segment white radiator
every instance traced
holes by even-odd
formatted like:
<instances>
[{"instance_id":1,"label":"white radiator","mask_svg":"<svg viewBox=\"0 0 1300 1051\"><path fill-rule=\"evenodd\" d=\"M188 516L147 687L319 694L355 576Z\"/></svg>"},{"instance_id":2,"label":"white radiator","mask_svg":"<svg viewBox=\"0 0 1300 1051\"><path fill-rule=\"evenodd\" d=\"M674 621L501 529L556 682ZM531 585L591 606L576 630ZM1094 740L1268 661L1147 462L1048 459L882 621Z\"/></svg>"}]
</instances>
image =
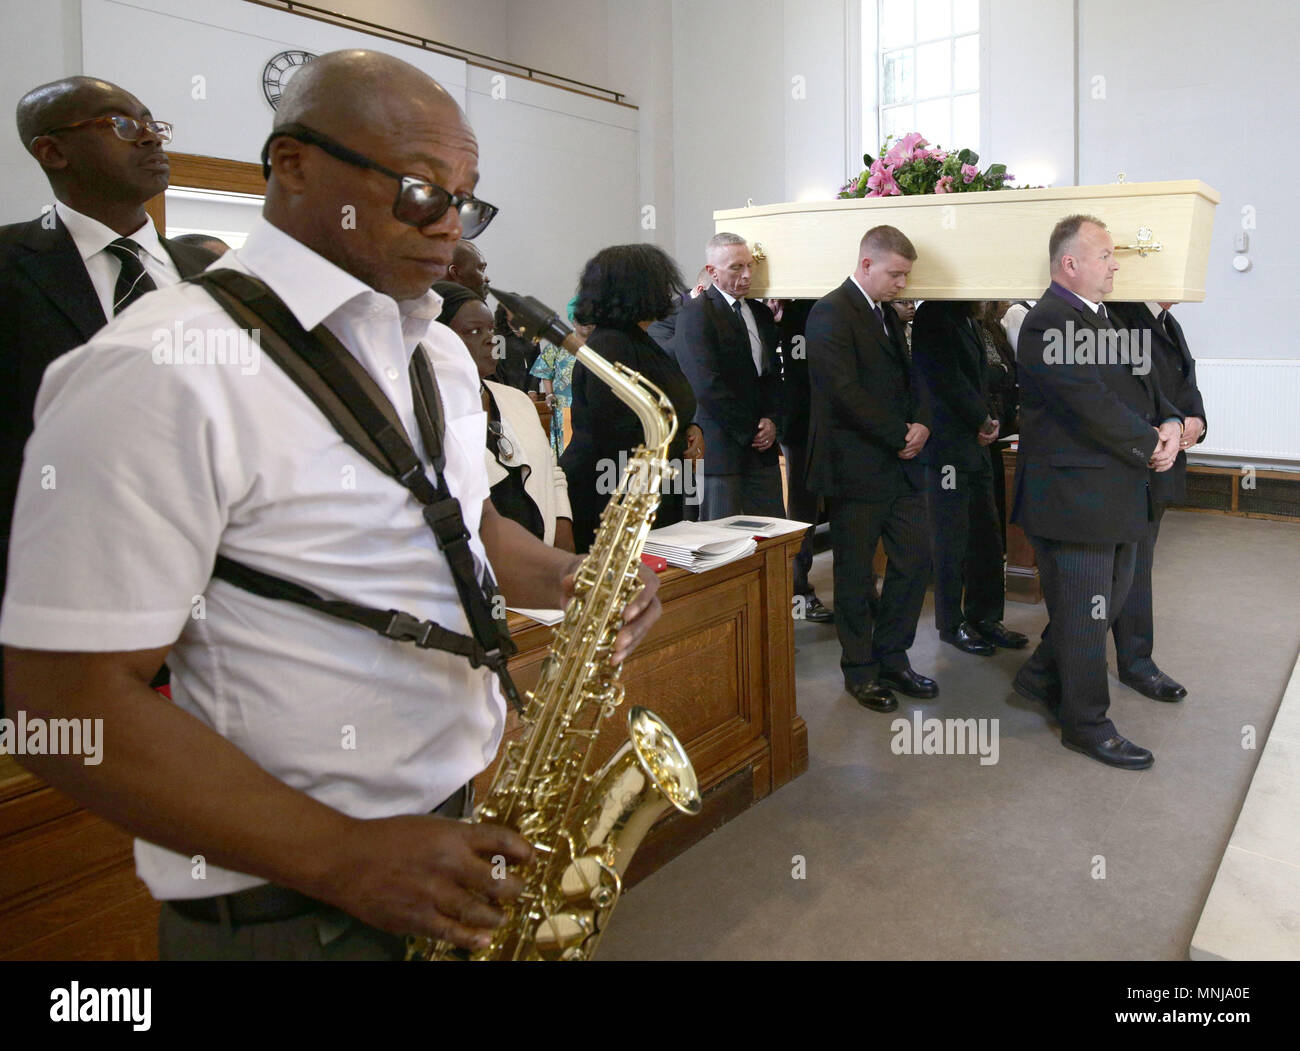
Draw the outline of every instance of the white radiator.
<instances>
[{"instance_id":1,"label":"white radiator","mask_svg":"<svg viewBox=\"0 0 1300 1051\"><path fill-rule=\"evenodd\" d=\"M1195 447L1193 459L1221 457L1244 463L1262 460L1300 463L1300 360L1278 359L1198 359L1196 363L1197 382L1203 397L1208 421L1208 433L1205 441Z\"/></svg>"}]
</instances>

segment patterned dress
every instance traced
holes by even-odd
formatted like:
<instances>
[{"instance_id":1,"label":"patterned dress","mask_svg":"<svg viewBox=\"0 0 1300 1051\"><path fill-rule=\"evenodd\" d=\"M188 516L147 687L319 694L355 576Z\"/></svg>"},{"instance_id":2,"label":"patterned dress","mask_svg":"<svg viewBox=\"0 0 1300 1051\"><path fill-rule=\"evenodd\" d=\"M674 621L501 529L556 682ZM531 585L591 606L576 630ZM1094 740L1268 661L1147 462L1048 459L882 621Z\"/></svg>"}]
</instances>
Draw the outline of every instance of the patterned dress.
<instances>
[{"instance_id":1,"label":"patterned dress","mask_svg":"<svg viewBox=\"0 0 1300 1051\"><path fill-rule=\"evenodd\" d=\"M540 352L531 370L531 376L551 381L555 404L551 417L550 439L557 459L564 451L564 425L563 410L572 406L572 395L571 386L573 369L578 359L565 349L543 341Z\"/></svg>"}]
</instances>

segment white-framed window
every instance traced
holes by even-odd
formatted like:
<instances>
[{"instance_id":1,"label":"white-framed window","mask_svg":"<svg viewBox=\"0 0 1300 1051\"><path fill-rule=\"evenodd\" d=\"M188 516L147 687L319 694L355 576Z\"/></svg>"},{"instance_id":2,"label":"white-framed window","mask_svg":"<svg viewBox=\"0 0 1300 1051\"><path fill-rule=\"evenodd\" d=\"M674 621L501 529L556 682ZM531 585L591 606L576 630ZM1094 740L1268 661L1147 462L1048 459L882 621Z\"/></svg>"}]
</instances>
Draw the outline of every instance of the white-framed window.
<instances>
[{"instance_id":1,"label":"white-framed window","mask_svg":"<svg viewBox=\"0 0 1300 1051\"><path fill-rule=\"evenodd\" d=\"M950 148L980 149L980 29L981 0L861 0L861 96L862 142L865 151L873 154L889 135L899 138L910 132L920 132L930 143Z\"/></svg>"}]
</instances>

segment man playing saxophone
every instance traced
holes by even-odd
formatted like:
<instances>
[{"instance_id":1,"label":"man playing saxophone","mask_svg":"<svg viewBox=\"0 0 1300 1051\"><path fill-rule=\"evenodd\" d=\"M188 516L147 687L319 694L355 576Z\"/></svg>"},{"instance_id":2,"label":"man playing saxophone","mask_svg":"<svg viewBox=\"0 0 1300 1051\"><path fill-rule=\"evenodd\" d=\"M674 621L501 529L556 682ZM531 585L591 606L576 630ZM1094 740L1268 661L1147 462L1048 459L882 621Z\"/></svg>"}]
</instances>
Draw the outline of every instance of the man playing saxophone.
<instances>
[{"instance_id":1,"label":"man playing saxophone","mask_svg":"<svg viewBox=\"0 0 1300 1051\"><path fill-rule=\"evenodd\" d=\"M470 606L418 500L356 452L276 363L178 352L167 341L210 347L236 325L203 286L185 283L147 296L49 371L37 405L35 434L27 448L12 538L9 586L0 626L11 715L102 720L102 764L89 765L77 756L30 756L29 769L136 836L137 871L163 906L159 935L162 958L394 959L403 956L406 934L442 939L469 950L484 946L522 884L504 868L529 860L530 843L503 827L461 824L467 782L492 762L501 738L506 709L493 672L453 652L417 647L213 576L214 562L231 561L331 600L407 613L465 635ZM510 605L557 608L565 603L579 558L547 546L493 511L482 469L485 425L474 367L455 333L433 323L441 302L427 289L445 273L458 239L479 233L496 211L472 195L478 178L476 138L453 98L420 70L381 52L349 51L324 54L298 72L283 96L266 152L269 175L263 217L243 247L216 264L252 274L278 296L304 330L326 331L352 354L392 406L421 461L427 457L407 364L426 353L440 394L446 487L458 502L476 571L490 565ZM621 662L661 614L653 574L643 571L644 588L626 606L613 657ZM173 702L147 686L164 658L172 668Z\"/></svg>"}]
</instances>

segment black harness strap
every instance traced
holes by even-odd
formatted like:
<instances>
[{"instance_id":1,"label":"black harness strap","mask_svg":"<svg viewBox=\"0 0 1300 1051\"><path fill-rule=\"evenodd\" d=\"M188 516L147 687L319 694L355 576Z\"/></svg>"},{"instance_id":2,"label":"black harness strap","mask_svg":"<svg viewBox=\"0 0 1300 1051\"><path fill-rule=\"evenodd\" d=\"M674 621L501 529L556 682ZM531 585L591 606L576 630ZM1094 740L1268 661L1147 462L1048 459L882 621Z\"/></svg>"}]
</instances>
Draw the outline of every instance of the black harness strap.
<instances>
[{"instance_id":1,"label":"black harness strap","mask_svg":"<svg viewBox=\"0 0 1300 1051\"><path fill-rule=\"evenodd\" d=\"M450 567L473 637L454 632L405 612L367 607L345 601L324 599L307 588L219 555L212 575L259 596L290 601L366 627L386 637L465 656L474 667L487 666L495 672L510 703L520 711L523 704L506 668L507 660L517 649L505 625L504 607L489 571L480 582L459 503L445 482L444 415L436 378L421 347L412 355L411 378L418 425L435 472L436 484L430 481L391 403L357 360L322 324L308 333L279 298L257 278L229 268L205 271L189 280L202 285L239 324L261 331L260 348L292 379L326 417L343 439L372 465L405 486L422 506L422 513Z\"/></svg>"}]
</instances>

